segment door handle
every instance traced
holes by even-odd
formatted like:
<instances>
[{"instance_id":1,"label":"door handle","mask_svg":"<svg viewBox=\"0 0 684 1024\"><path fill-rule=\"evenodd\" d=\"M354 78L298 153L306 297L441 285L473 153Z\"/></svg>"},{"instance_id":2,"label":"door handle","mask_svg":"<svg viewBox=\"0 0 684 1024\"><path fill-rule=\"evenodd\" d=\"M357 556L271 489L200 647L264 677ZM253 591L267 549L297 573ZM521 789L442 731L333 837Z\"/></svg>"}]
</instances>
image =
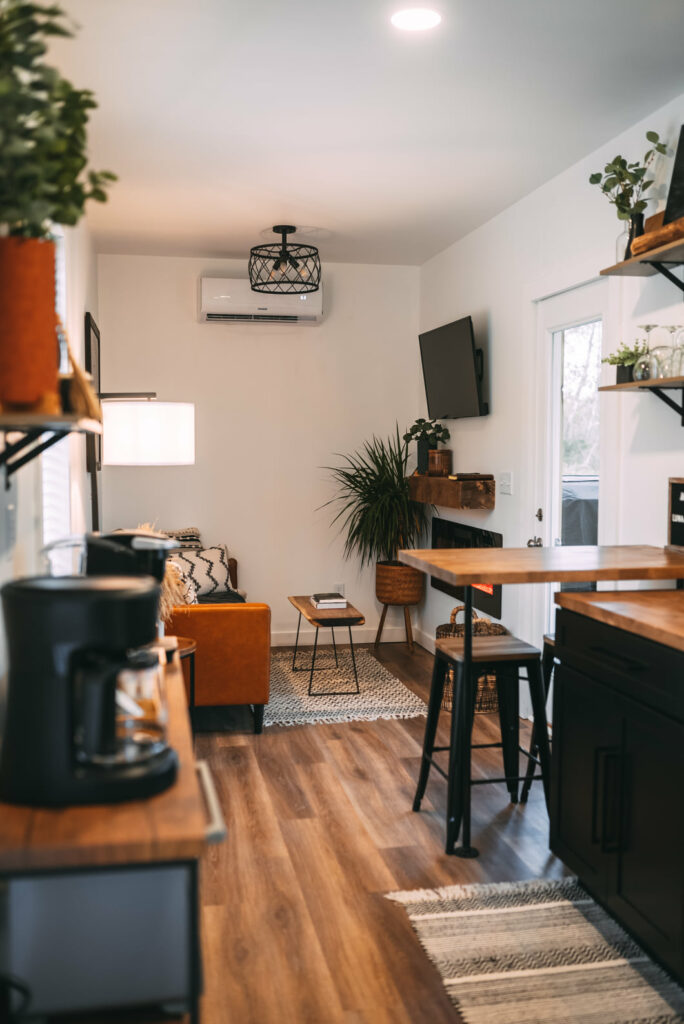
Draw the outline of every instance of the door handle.
<instances>
[{"instance_id":1,"label":"door handle","mask_svg":"<svg viewBox=\"0 0 684 1024\"><path fill-rule=\"evenodd\" d=\"M536 547L543 547L543 542L541 537L535 536L527 540L527 547L531 548Z\"/></svg>"},{"instance_id":2,"label":"door handle","mask_svg":"<svg viewBox=\"0 0 684 1024\"><path fill-rule=\"evenodd\" d=\"M595 752L592 822L592 842L600 844L601 853L612 853L620 850L620 814L621 754L619 748L598 748Z\"/></svg>"}]
</instances>

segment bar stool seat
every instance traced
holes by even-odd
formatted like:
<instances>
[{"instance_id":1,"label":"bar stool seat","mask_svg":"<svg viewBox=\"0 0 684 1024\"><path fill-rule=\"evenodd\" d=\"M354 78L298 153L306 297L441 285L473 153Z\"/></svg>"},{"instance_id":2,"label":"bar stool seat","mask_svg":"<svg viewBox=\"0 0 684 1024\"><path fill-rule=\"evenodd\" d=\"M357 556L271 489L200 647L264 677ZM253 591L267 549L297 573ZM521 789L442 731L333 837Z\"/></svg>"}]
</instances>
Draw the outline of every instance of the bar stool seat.
<instances>
[{"instance_id":1,"label":"bar stool seat","mask_svg":"<svg viewBox=\"0 0 684 1024\"><path fill-rule=\"evenodd\" d=\"M464 639L448 638L437 640L420 773L413 805L413 811L419 811L432 766L448 781L446 852L468 857L478 856L478 852L470 845L470 799L472 786L497 782L506 782L512 802L517 802L518 782L531 783L532 778L542 778L548 808L549 792L549 750L545 705L545 689L541 669L541 653L538 649L513 636L473 636L472 641L472 662L475 669L467 686L464 677ZM496 675L502 738L501 743L471 744L477 679L485 668ZM518 686L521 668L526 671L534 713L534 743L539 755L519 747ZM471 776L471 750L484 747L502 747L505 777L473 780ZM448 667L454 668L454 696L449 747L435 747L435 739ZM541 767L541 776L519 776L519 752L529 756L533 774L536 763ZM435 762L433 753L449 750L448 772ZM454 849L462 824L463 828L462 846Z\"/></svg>"}]
</instances>

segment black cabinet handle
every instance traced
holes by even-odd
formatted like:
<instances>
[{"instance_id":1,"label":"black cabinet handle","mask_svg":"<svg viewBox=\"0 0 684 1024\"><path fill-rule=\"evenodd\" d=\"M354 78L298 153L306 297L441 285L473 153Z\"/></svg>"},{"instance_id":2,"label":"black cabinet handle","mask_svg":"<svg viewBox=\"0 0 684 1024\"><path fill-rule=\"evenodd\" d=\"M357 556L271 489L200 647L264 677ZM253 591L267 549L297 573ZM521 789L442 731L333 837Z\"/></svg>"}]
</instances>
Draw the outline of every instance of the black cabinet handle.
<instances>
[{"instance_id":1,"label":"black cabinet handle","mask_svg":"<svg viewBox=\"0 0 684 1024\"><path fill-rule=\"evenodd\" d=\"M597 748L595 753L592 818L592 841L599 844L603 853L617 852L620 847L620 806L621 784L621 753L619 748Z\"/></svg>"},{"instance_id":2,"label":"black cabinet handle","mask_svg":"<svg viewBox=\"0 0 684 1024\"><path fill-rule=\"evenodd\" d=\"M617 654L613 651L605 647L598 645L593 645L589 647L589 651L595 653L605 661L622 671L633 672L642 672L646 670L648 666L643 663L627 657Z\"/></svg>"}]
</instances>

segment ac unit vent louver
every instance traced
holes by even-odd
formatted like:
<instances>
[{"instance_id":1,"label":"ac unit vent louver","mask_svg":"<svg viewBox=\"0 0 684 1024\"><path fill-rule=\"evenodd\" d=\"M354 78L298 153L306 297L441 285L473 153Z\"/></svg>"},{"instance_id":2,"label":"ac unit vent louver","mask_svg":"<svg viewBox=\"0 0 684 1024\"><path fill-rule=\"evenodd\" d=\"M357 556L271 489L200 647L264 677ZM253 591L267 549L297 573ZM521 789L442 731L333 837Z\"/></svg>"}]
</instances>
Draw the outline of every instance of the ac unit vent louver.
<instances>
[{"instance_id":1,"label":"ac unit vent louver","mask_svg":"<svg viewBox=\"0 0 684 1024\"><path fill-rule=\"evenodd\" d=\"M200 284L200 302L199 317L201 321L213 323L271 323L313 325L321 322L323 313L322 304L322 288L315 292L304 294L266 294L253 292L247 279L202 278Z\"/></svg>"}]
</instances>

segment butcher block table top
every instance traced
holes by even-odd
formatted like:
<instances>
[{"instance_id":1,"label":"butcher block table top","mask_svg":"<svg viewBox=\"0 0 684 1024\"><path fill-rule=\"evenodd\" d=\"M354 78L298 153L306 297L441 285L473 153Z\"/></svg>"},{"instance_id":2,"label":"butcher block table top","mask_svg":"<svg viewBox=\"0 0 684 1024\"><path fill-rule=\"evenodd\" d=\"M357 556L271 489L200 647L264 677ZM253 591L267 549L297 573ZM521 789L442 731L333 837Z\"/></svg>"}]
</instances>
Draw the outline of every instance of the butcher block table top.
<instances>
[{"instance_id":1,"label":"butcher block table top","mask_svg":"<svg viewBox=\"0 0 684 1024\"><path fill-rule=\"evenodd\" d=\"M0 803L0 872L27 871L192 859L200 857L205 844L206 813L196 772L187 706L180 664L177 658L165 669L169 715L168 740L180 758L177 782L163 793L146 799L109 804L58 808L37 808Z\"/></svg>"},{"instance_id":2,"label":"butcher block table top","mask_svg":"<svg viewBox=\"0 0 684 1024\"><path fill-rule=\"evenodd\" d=\"M561 607L664 645L684 651L684 591L670 590L654 590L578 593L566 592L555 594L555 602Z\"/></svg>"},{"instance_id":3,"label":"butcher block table top","mask_svg":"<svg viewBox=\"0 0 684 1024\"><path fill-rule=\"evenodd\" d=\"M623 545L619 546L584 546L513 548L466 548L420 549L399 551L399 560L452 585L461 586L479 583L508 584L552 582L651 579L656 580L684 578L684 551L645 545Z\"/></svg>"}]
</instances>

